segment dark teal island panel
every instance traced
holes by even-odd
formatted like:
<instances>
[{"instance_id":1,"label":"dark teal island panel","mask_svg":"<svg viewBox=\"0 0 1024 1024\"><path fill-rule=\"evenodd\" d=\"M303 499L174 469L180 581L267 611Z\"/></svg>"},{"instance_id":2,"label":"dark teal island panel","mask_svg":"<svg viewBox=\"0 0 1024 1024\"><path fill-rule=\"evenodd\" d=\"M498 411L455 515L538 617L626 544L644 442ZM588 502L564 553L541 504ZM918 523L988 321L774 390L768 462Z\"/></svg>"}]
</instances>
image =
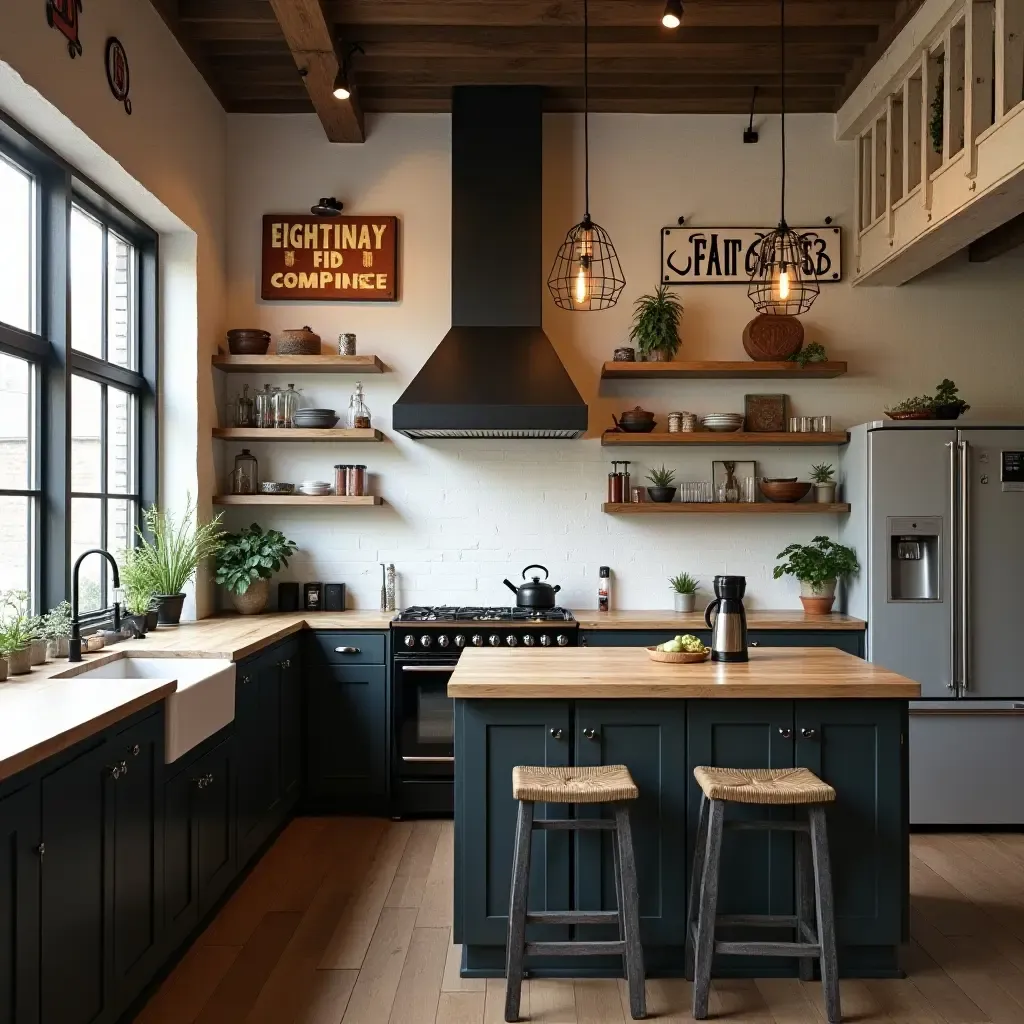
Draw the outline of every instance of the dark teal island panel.
<instances>
[{"instance_id":1,"label":"dark teal island panel","mask_svg":"<svg viewBox=\"0 0 1024 1024\"><path fill-rule=\"evenodd\" d=\"M751 646L824 647L833 647L864 658L864 642L865 634L863 630L755 630L749 630L748 639ZM662 642L673 635L671 630L631 630L604 629L600 630L582 630L581 643L588 646L652 646ZM691 632L706 644L710 644L710 631L705 629L689 631L681 629L676 632Z\"/></svg>"}]
</instances>

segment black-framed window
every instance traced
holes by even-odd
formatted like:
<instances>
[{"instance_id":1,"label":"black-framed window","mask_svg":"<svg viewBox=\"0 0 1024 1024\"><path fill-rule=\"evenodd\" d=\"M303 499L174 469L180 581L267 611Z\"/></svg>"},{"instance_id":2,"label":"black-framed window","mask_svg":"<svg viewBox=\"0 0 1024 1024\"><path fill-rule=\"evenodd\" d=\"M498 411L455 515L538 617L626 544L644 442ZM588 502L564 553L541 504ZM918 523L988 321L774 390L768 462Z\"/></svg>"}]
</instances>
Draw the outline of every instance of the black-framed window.
<instances>
[{"instance_id":1,"label":"black-framed window","mask_svg":"<svg viewBox=\"0 0 1024 1024\"><path fill-rule=\"evenodd\" d=\"M0 589L28 589L37 611L70 597L73 559L89 547L102 547L114 553L133 543L142 508L156 500L157 462L156 377L157 373L156 234L36 141L0 116L0 411ZM99 557L84 561L80 575L80 612L96 613L112 604L111 579Z\"/></svg>"}]
</instances>

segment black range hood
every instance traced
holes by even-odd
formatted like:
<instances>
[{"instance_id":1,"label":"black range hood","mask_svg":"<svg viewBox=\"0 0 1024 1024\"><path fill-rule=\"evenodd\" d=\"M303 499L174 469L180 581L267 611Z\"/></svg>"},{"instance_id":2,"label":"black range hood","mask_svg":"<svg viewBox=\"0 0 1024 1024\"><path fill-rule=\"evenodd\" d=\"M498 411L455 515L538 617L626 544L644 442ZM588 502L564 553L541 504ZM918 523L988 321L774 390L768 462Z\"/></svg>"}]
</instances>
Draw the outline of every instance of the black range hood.
<instances>
[{"instance_id":1,"label":"black range hood","mask_svg":"<svg viewBox=\"0 0 1024 1024\"><path fill-rule=\"evenodd\" d=\"M393 407L393 428L411 438L576 438L586 431L588 420L586 405L540 325L544 277L541 240L542 160L542 91L539 87L457 86L452 92L452 327Z\"/></svg>"}]
</instances>

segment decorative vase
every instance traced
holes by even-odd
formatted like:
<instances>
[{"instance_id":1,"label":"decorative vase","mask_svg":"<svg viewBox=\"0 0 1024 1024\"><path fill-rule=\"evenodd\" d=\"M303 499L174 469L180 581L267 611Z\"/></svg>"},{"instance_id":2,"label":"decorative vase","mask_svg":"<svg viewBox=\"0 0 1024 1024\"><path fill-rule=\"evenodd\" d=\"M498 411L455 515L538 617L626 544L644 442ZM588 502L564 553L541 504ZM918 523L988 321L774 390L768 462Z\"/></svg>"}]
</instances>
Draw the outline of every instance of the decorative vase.
<instances>
[{"instance_id":1,"label":"decorative vase","mask_svg":"<svg viewBox=\"0 0 1024 1024\"><path fill-rule=\"evenodd\" d=\"M179 625L185 598L184 592L173 595L154 595L154 599L159 625Z\"/></svg>"},{"instance_id":2,"label":"decorative vase","mask_svg":"<svg viewBox=\"0 0 1024 1024\"><path fill-rule=\"evenodd\" d=\"M16 675L28 673L31 669L31 650L29 646L21 650L9 652L6 656L9 674Z\"/></svg>"},{"instance_id":3,"label":"decorative vase","mask_svg":"<svg viewBox=\"0 0 1024 1024\"><path fill-rule=\"evenodd\" d=\"M145 614L145 624L147 632L155 630L158 624L158 610L154 607L150 607Z\"/></svg>"},{"instance_id":4,"label":"decorative vase","mask_svg":"<svg viewBox=\"0 0 1024 1024\"><path fill-rule=\"evenodd\" d=\"M63 636L51 638L47 641L47 657L51 659L62 658L67 658L69 654L69 638Z\"/></svg>"},{"instance_id":5,"label":"decorative vase","mask_svg":"<svg viewBox=\"0 0 1024 1024\"><path fill-rule=\"evenodd\" d=\"M231 601L236 611L240 614L245 615L258 614L264 611L268 603L270 594L270 587L269 580L260 578L251 581L246 591L241 594L230 592Z\"/></svg>"},{"instance_id":6,"label":"decorative vase","mask_svg":"<svg viewBox=\"0 0 1024 1024\"><path fill-rule=\"evenodd\" d=\"M6 681L8 674L8 665L6 657L0 657L0 682Z\"/></svg>"},{"instance_id":7,"label":"decorative vase","mask_svg":"<svg viewBox=\"0 0 1024 1024\"><path fill-rule=\"evenodd\" d=\"M31 665L45 664L47 653L45 639L39 639L32 642L29 647Z\"/></svg>"},{"instance_id":8,"label":"decorative vase","mask_svg":"<svg viewBox=\"0 0 1024 1024\"><path fill-rule=\"evenodd\" d=\"M674 592L673 596L675 612L693 612L695 608L696 593L686 593Z\"/></svg>"},{"instance_id":9,"label":"decorative vase","mask_svg":"<svg viewBox=\"0 0 1024 1024\"><path fill-rule=\"evenodd\" d=\"M647 493L650 501L661 503L669 503L673 501L676 493L677 487L674 485L667 487L647 487Z\"/></svg>"},{"instance_id":10,"label":"decorative vase","mask_svg":"<svg viewBox=\"0 0 1024 1024\"><path fill-rule=\"evenodd\" d=\"M819 615L831 612L835 597L837 580L833 579L817 586L807 581L800 581L800 599L806 613Z\"/></svg>"},{"instance_id":11,"label":"decorative vase","mask_svg":"<svg viewBox=\"0 0 1024 1024\"><path fill-rule=\"evenodd\" d=\"M673 355L661 349L656 349L646 353L643 357L643 361L650 362L658 362L671 361Z\"/></svg>"},{"instance_id":12,"label":"decorative vase","mask_svg":"<svg viewBox=\"0 0 1024 1024\"><path fill-rule=\"evenodd\" d=\"M830 482L826 483L815 483L814 487L815 491L815 499L817 503L831 504L835 502L836 498L836 488L837 486L835 482Z\"/></svg>"},{"instance_id":13,"label":"decorative vase","mask_svg":"<svg viewBox=\"0 0 1024 1024\"><path fill-rule=\"evenodd\" d=\"M753 361L786 361L801 350L804 338L804 327L796 316L764 313L757 316L745 326L742 336L743 348Z\"/></svg>"}]
</instances>

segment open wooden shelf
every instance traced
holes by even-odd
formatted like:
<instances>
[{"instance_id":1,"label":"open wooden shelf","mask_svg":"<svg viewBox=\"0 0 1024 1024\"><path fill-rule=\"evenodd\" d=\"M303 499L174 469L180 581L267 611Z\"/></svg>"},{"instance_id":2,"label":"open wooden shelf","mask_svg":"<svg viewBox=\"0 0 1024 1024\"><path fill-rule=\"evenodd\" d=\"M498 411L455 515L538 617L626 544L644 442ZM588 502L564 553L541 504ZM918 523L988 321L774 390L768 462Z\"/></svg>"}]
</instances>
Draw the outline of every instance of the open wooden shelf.
<instances>
[{"instance_id":1,"label":"open wooden shelf","mask_svg":"<svg viewBox=\"0 0 1024 1024\"><path fill-rule=\"evenodd\" d=\"M831 379L847 373L847 362L835 361L811 363L802 368L796 362L762 362L744 360L740 361L691 361L645 362L611 361L603 363L601 379Z\"/></svg>"},{"instance_id":2,"label":"open wooden shelf","mask_svg":"<svg viewBox=\"0 0 1024 1024\"><path fill-rule=\"evenodd\" d=\"M227 372L261 373L283 372L311 374L334 373L357 374L377 374L386 372L386 368L379 358L373 355L342 356L338 355L243 355L215 354L212 359L214 368Z\"/></svg>"},{"instance_id":3,"label":"open wooden shelf","mask_svg":"<svg viewBox=\"0 0 1024 1024\"><path fill-rule=\"evenodd\" d=\"M713 432L709 431L632 433L609 430L602 434L602 446L610 447L629 446L664 446L668 445L695 446L778 446L843 445L849 441L849 434L844 431L827 433L798 432Z\"/></svg>"},{"instance_id":4,"label":"open wooden shelf","mask_svg":"<svg viewBox=\"0 0 1024 1024\"><path fill-rule=\"evenodd\" d=\"M241 427L213 428L213 437L219 439L252 442L312 442L334 441L379 442L384 441L384 435L378 430L371 428L362 429L358 428L304 428L274 429Z\"/></svg>"},{"instance_id":5,"label":"open wooden shelf","mask_svg":"<svg viewBox=\"0 0 1024 1024\"><path fill-rule=\"evenodd\" d=\"M230 495L215 496L212 504L224 506L256 505L267 506L367 506L383 504L383 498L375 495L355 496L282 494Z\"/></svg>"},{"instance_id":6,"label":"open wooden shelf","mask_svg":"<svg viewBox=\"0 0 1024 1024\"><path fill-rule=\"evenodd\" d=\"M850 509L849 503L826 503L804 502L782 503L757 502L749 503L727 503L640 502L636 503L603 503L602 510L608 514L647 515L678 514L775 515L848 513Z\"/></svg>"}]
</instances>

